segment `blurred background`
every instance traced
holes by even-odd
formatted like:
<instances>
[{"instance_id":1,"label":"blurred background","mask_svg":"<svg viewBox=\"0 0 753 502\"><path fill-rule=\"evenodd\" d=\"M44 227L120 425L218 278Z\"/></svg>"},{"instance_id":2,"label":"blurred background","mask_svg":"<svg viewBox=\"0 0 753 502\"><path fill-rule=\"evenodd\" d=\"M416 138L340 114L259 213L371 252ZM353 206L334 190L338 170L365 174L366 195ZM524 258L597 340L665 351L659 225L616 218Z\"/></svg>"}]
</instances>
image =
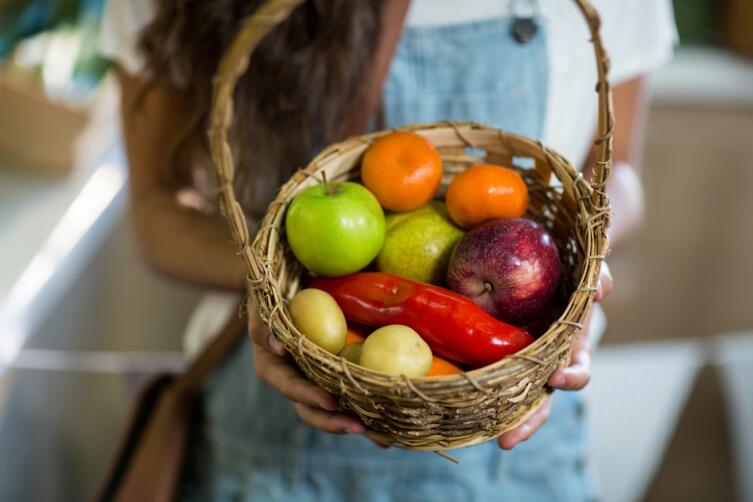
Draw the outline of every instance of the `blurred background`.
<instances>
[{"instance_id":1,"label":"blurred background","mask_svg":"<svg viewBox=\"0 0 753 502\"><path fill-rule=\"evenodd\" d=\"M96 50L101 0L56 1L0 0L0 317L0 500L82 500L90 498L105 469L140 383L152 373L182 367L181 335L201 292L165 282L145 269L131 246L124 218L126 172L117 129L117 90ZM753 2L749 0L674 0L681 43L673 62L655 75L643 166L648 208L646 222L638 238L610 261L617 287L605 304L610 326L595 359L594 375L589 389L593 463L606 500L753 501L753 307L753 208Z\"/></svg>"}]
</instances>

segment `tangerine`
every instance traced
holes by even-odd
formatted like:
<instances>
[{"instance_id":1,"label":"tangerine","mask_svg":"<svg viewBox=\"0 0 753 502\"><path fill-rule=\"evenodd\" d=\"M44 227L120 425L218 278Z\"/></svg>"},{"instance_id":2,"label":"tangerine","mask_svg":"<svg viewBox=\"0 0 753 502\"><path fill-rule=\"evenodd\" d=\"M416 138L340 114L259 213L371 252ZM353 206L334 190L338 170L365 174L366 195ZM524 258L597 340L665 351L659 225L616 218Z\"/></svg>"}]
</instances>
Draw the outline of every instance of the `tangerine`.
<instances>
[{"instance_id":1,"label":"tangerine","mask_svg":"<svg viewBox=\"0 0 753 502\"><path fill-rule=\"evenodd\" d=\"M500 166L488 164L472 166L456 176L451 182L447 190L445 203L450 217L458 226L468 229L488 220L502 218L516 218L522 216L526 211L529 199L527 187L521 176L514 170Z\"/></svg>"},{"instance_id":2,"label":"tangerine","mask_svg":"<svg viewBox=\"0 0 753 502\"><path fill-rule=\"evenodd\" d=\"M447 360L437 356L433 356L432 365L427 375L428 376L442 376L459 374L462 370L457 366Z\"/></svg>"},{"instance_id":3,"label":"tangerine","mask_svg":"<svg viewBox=\"0 0 753 502\"><path fill-rule=\"evenodd\" d=\"M364 185L373 193L384 208L394 211L403 212L414 210L428 202L435 196L440 184L442 172L442 162L438 151L430 141L422 136L411 132L398 132L385 135L368 148L364 156L361 169L361 177Z\"/></svg>"},{"instance_id":4,"label":"tangerine","mask_svg":"<svg viewBox=\"0 0 753 502\"><path fill-rule=\"evenodd\" d=\"M360 332L356 330L349 326L346 335L346 339L345 346L356 343L361 343L365 341L366 336Z\"/></svg>"}]
</instances>

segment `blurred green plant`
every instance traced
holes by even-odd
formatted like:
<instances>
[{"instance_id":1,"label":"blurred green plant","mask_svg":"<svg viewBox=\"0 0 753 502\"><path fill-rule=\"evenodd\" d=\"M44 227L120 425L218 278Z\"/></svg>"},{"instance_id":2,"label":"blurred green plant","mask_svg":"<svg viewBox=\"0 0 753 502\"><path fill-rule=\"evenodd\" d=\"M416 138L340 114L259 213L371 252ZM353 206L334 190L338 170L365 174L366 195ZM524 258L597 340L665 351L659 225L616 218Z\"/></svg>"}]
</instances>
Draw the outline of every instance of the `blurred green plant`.
<instances>
[{"instance_id":1,"label":"blurred green plant","mask_svg":"<svg viewBox=\"0 0 753 502\"><path fill-rule=\"evenodd\" d=\"M54 32L60 30L74 30L81 38L80 50L77 56L73 78L95 86L109 68L109 63L98 55L98 40L99 26L104 0L0 0L0 63L9 58L18 44L27 39L45 32Z\"/></svg>"},{"instance_id":2,"label":"blurred green plant","mask_svg":"<svg viewBox=\"0 0 753 502\"><path fill-rule=\"evenodd\" d=\"M680 39L681 45L713 45L719 43L719 32L720 14L722 1L718 0L673 0L674 12Z\"/></svg>"}]
</instances>

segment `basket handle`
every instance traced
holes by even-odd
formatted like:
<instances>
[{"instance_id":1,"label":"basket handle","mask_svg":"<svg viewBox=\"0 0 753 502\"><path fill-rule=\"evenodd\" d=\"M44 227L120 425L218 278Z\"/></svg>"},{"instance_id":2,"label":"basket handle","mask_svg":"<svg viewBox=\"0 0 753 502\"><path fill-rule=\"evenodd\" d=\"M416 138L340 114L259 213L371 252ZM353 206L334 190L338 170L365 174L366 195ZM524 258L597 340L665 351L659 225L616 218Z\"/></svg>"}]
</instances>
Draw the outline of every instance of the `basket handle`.
<instances>
[{"instance_id":1,"label":"basket handle","mask_svg":"<svg viewBox=\"0 0 753 502\"><path fill-rule=\"evenodd\" d=\"M247 17L221 59L213 83L213 93L211 105L209 136L212 159L218 182L220 207L228 222L235 241L240 247L240 254L250 272L250 279L256 281L264 277L264 267L256 253L251 248L248 229L244 213L235 196L233 188L234 161L228 138L228 132L233 119L233 94L237 81L246 71L252 52L269 32L288 17L291 11L306 0L267 0L252 14ZM614 120L611 88L607 79L609 61L600 36L600 19L589 0L574 0L587 22L592 38L597 65L598 82L596 88L599 102L597 147L598 153L590 182L592 190L591 197L604 233L609 223L608 201L604 187L612 169Z\"/></svg>"},{"instance_id":2,"label":"basket handle","mask_svg":"<svg viewBox=\"0 0 753 502\"><path fill-rule=\"evenodd\" d=\"M233 188L233 182L235 166L231 148L228 139L228 132L233 120L233 94L238 80L246 71L252 52L266 35L289 16L290 12L306 0L267 0L242 22L242 26L221 58L213 83L213 92L209 125L209 135L211 155L218 183L220 208L229 224L234 240L240 247L240 255L246 264L250 273L249 280L257 281L264 277L264 267L258 256L251 248L248 228L244 212L237 200Z\"/></svg>"},{"instance_id":3,"label":"basket handle","mask_svg":"<svg viewBox=\"0 0 753 502\"><path fill-rule=\"evenodd\" d=\"M603 233L605 234L609 224L609 218L608 199L606 193L606 183L611 173L613 164L613 144L614 116L612 92L608 77L610 62L608 55L604 47L600 32L601 22L598 14L589 0L574 0L586 20L592 39L596 62L597 70L598 115L597 136L595 143L597 147L597 158L594 165L590 183L592 190L592 201L595 207L595 211L603 218Z\"/></svg>"}]
</instances>

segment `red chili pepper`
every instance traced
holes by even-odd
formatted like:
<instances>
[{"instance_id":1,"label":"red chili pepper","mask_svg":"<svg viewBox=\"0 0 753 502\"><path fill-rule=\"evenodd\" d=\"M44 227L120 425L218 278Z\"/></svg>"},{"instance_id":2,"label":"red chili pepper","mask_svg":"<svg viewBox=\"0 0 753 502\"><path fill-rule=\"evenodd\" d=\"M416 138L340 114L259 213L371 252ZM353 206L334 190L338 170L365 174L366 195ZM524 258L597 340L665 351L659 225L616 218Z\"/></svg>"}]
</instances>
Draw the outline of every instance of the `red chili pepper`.
<instances>
[{"instance_id":1,"label":"red chili pepper","mask_svg":"<svg viewBox=\"0 0 753 502\"><path fill-rule=\"evenodd\" d=\"M391 274L376 272L364 272L336 278L319 277L313 280L310 286L326 291L333 296L348 320L366 325L379 327L392 324L401 324L411 327L425 340L434 352L451 359L477 367L493 363L507 355L515 353L532 343L535 338L524 330L497 320L466 297L443 288L414 281Z\"/></svg>"}]
</instances>

